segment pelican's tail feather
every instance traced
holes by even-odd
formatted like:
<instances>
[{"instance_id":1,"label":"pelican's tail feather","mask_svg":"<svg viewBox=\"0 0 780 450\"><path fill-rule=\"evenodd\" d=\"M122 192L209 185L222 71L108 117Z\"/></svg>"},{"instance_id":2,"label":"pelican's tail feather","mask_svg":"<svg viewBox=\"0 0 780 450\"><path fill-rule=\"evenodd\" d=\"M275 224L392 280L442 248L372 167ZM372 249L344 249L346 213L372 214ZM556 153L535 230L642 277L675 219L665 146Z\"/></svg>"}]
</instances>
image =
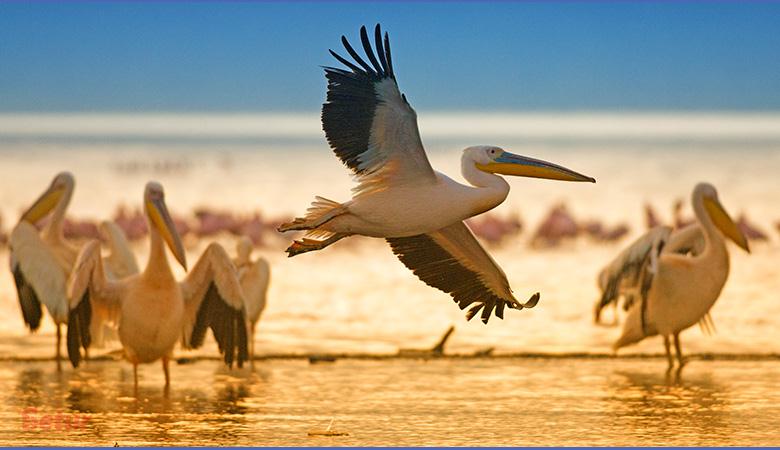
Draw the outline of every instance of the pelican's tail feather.
<instances>
[{"instance_id":1,"label":"pelican's tail feather","mask_svg":"<svg viewBox=\"0 0 780 450\"><path fill-rule=\"evenodd\" d=\"M292 221L281 225L278 229L279 232L283 232L297 230L312 230L322 225L337 216L347 212L347 208L340 203L327 199L323 197L317 196L315 200L307 210L306 215L302 218L296 218Z\"/></svg>"},{"instance_id":2,"label":"pelican's tail feather","mask_svg":"<svg viewBox=\"0 0 780 450\"><path fill-rule=\"evenodd\" d=\"M658 334L654 324L643 317L642 302L635 302L630 309L625 319L624 326L621 335L612 347L615 352L619 349L639 342L645 338Z\"/></svg>"}]
</instances>

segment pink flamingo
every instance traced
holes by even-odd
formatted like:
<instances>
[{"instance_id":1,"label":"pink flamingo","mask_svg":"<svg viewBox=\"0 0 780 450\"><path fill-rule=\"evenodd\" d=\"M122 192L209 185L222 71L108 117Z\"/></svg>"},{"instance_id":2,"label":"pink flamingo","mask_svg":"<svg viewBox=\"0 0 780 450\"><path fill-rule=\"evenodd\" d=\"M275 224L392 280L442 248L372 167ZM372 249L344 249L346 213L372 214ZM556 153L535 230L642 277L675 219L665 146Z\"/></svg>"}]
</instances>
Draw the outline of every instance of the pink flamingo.
<instances>
[{"instance_id":1,"label":"pink flamingo","mask_svg":"<svg viewBox=\"0 0 780 450\"><path fill-rule=\"evenodd\" d=\"M663 224L661 220L658 217L650 203L645 203L644 207L645 213L645 221L647 229L651 229Z\"/></svg>"},{"instance_id":2,"label":"pink flamingo","mask_svg":"<svg viewBox=\"0 0 780 450\"><path fill-rule=\"evenodd\" d=\"M0 246L4 245L7 243L8 237L7 235L3 229L3 219L1 214L0 217Z\"/></svg>"},{"instance_id":3,"label":"pink flamingo","mask_svg":"<svg viewBox=\"0 0 780 450\"><path fill-rule=\"evenodd\" d=\"M580 227L583 232L597 241L606 242L610 242L619 240L625 236L631 230L627 225L622 223L610 228L606 228L600 221L594 220L586 222Z\"/></svg>"},{"instance_id":4,"label":"pink flamingo","mask_svg":"<svg viewBox=\"0 0 780 450\"><path fill-rule=\"evenodd\" d=\"M748 239L748 240L759 241L767 241L769 238L767 234L761 230L754 224L749 221L744 213L740 213L739 217L737 221L737 226Z\"/></svg>"},{"instance_id":5,"label":"pink flamingo","mask_svg":"<svg viewBox=\"0 0 780 450\"><path fill-rule=\"evenodd\" d=\"M208 208L200 208L195 211L195 216L198 223L194 233L199 237L206 237L215 235L223 231L228 231L232 233L236 231L237 225L236 221L230 213L224 212L214 211Z\"/></svg>"},{"instance_id":6,"label":"pink flamingo","mask_svg":"<svg viewBox=\"0 0 780 450\"><path fill-rule=\"evenodd\" d=\"M63 222L63 233L66 239L100 239L100 234L96 223L86 220L70 219L66 217Z\"/></svg>"},{"instance_id":7,"label":"pink flamingo","mask_svg":"<svg viewBox=\"0 0 780 450\"><path fill-rule=\"evenodd\" d=\"M569 213L565 204L561 203L553 208L547 216L538 227L531 241L531 245L535 247L550 247L559 245L562 240L568 238L576 238L579 231L579 227L571 214Z\"/></svg>"},{"instance_id":8,"label":"pink flamingo","mask_svg":"<svg viewBox=\"0 0 780 450\"><path fill-rule=\"evenodd\" d=\"M491 244L498 244L507 236L519 233L522 229L522 223L517 215L510 216L504 219L494 214L489 213L467 220L469 227L474 234L485 241Z\"/></svg>"},{"instance_id":9,"label":"pink flamingo","mask_svg":"<svg viewBox=\"0 0 780 450\"><path fill-rule=\"evenodd\" d=\"M148 230L145 217L139 209L135 209L132 213L128 212L126 207L124 205L120 205L117 209L112 220L122 229L128 239L132 241L143 238L147 234Z\"/></svg>"},{"instance_id":10,"label":"pink flamingo","mask_svg":"<svg viewBox=\"0 0 780 450\"><path fill-rule=\"evenodd\" d=\"M680 197L673 203L673 208L674 228L677 229L683 228L696 222L695 220L690 218L684 218L682 215L682 211L684 202Z\"/></svg>"}]
</instances>

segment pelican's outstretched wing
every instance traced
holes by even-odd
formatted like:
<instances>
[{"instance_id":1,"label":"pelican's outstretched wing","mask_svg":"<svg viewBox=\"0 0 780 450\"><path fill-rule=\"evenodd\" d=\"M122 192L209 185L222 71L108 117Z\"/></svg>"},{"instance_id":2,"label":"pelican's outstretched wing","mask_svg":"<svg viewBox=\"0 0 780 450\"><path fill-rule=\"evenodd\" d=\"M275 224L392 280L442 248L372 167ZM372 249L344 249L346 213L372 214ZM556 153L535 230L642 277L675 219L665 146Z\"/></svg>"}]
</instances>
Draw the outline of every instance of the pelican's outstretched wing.
<instances>
[{"instance_id":1,"label":"pelican's outstretched wing","mask_svg":"<svg viewBox=\"0 0 780 450\"><path fill-rule=\"evenodd\" d=\"M109 251L109 255L104 258L104 263L108 278L117 280L140 272L135 256L131 250L127 239L121 228L115 223L111 221L102 221L99 227L99 230Z\"/></svg>"},{"instance_id":2,"label":"pelican's outstretched wing","mask_svg":"<svg viewBox=\"0 0 780 450\"><path fill-rule=\"evenodd\" d=\"M659 226L650 230L640 237L625 249L608 265L599 273L599 285L602 291L602 295L594 310L594 319L597 324L600 319L600 314L603 308L614 302L618 301L621 296L625 297L624 309L628 309L637 297L644 300L651 285L658 257L670 238L672 231L671 227Z\"/></svg>"},{"instance_id":3,"label":"pelican's outstretched wing","mask_svg":"<svg viewBox=\"0 0 780 450\"><path fill-rule=\"evenodd\" d=\"M643 302L639 317L642 329L646 331L647 325L644 321L646 295L650 289L655 272L650 270L653 260L657 260L662 252L666 255L697 256L704 248L705 242L701 227L697 224L692 224L674 231L670 227L662 226L655 227L639 238L614 259L611 263L600 272L598 282L603 294L595 308L595 322L599 323L601 311L608 305L618 301L622 295L624 299L623 309L628 310L637 298ZM715 330L714 322L708 312L698 323L705 334L713 334Z\"/></svg>"},{"instance_id":4,"label":"pelican's outstretched wing","mask_svg":"<svg viewBox=\"0 0 780 450\"><path fill-rule=\"evenodd\" d=\"M495 308L496 317L502 318L505 305L514 309L532 308L538 302L539 294L535 294L524 304L519 303L512 294L506 275L479 243L471 232L463 222L459 222L431 233L408 237L387 239L394 253L410 269L425 283L450 294L461 309L477 303L467 314L468 321L483 308L481 319L486 324Z\"/></svg>"},{"instance_id":5,"label":"pelican's outstretched wing","mask_svg":"<svg viewBox=\"0 0 780 450\"><path fill-rule=\"evenodd\" d=\"M245 299L246 316L250 323L256 322L259 318L266 305L266 296L270 279L270 268L268 262L262 258L258 258L257 260L248 264L238 267L238 276Z\"/></svg>"},{"instance_id":6,"label":"pelican's outstretched wing","mask_svg":"<svg viewBox=\"0 0 780 450\"><path fill-rule=\"evenodd\" d=\"M236 360L240 368L248 358L246 319L243 295L234 265L223 248L218 244L212 243L206 249L185 279L180 283L185 305L185 316L183 334L183 345L188 348L197 348L202 345L207 328L211 328L226 363L231 367Z\"/></svg>"},{"instance_id":7,"label":"pelican's outstretched wing","mask_svg":"<svg viewBox=\"0 0 780 450\"><path fill-rule=\"evenodd\" d=\"M11 234L9 242L10 246L10 264L16 287L24 320L27 326L33 331L39 329L42 312L41 304L45 305L50 314L56 323L64 323L68 316L68 303L65 290L66 276L53 253L41 239L36 228L31 224L25 221L20 221Z\"/></svg>"},{"instance_id":8,"label":"pelican's outstretched wing","mask_svg":"<svg viewBox=\"0 0 780 450\"><path fill-rule=\"evenodd\" d=\"M385 33L383 42L380 26L376 25L374 36L375 54L365 27L360 29L362 45L370 64L365 62L342 35L342 43L351 57L352 62L331 50L331 54L350 70L331 67L324 67L328 85L327 98L322 108L322 122L329 144L342 162L355 172L360 182L356 192L366 192L379 185L404 180L413 180L417 182L434 181L435 175L423 148L417 125L416 113L399 90L393 69L388 35Z\"/></svg>"},{"instance_id":9,"label":"pelican's outstretched wing","mask_svg":"<svg viewBox=\"0 0 780 450\"><path fill-rule=\"evenodd\" d=\"M80 348L87 349L92 343L94 334L101 333L106 322L115 322L121 306L122 291L128 277L121 280L110 280L106 277L99 242L93 239L82 247L67 283L67 293L69 300L70 311L68 316L67 347L69 359L75 368L79 365L81 358Z\"/></svg>"}]
</instances>

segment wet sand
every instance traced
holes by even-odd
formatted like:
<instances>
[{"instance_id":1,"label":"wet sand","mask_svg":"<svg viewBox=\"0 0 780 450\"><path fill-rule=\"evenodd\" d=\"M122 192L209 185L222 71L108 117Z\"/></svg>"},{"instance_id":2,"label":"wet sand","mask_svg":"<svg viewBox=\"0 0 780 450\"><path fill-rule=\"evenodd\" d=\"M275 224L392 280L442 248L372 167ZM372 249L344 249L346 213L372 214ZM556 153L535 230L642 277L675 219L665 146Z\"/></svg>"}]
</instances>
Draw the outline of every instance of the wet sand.
<instances>
[{"instance_id":1,"label":"wet sand","mask_svg":"<svg viewBox=\"0 0 780 450\"><path fill-rule=\"evenodd\" d=\"M229 371L216 361L204 360L172 366L172 387L166 395L159 365L142 366L137 396L133 390L131 366L120 361L94 361L75 371L67 367L58 372L53 361L0 362L0 418L0 444L7 445L294 445L698 445L779 445L780 393L776 390L780 371L779 360L693 360L679 376L665 374L665 361L660 358L501 358L385 359L341 359L331 363L310 364L305 358L259 360L255 368ZM308 432L325 429L333 418L333 430L349 434L345 436L311 437Z\"/></svg>"}]
</instances>

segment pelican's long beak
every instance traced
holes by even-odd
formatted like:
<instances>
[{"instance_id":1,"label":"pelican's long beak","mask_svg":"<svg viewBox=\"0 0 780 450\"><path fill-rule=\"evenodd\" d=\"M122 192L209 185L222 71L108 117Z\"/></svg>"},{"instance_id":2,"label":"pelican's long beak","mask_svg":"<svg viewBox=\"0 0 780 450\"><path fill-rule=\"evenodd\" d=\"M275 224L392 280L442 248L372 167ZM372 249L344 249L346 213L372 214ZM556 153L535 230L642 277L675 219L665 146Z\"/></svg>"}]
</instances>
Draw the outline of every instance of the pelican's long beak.
<instances>
[{"instance_id":1,"label":"pelican's long beak","mask_svg":"<svg viewBox=\"0 0 780 450\"><path fill-rule=\"evenodd\" d=\"M477 168L486 172L509 175L565 181L588 182L595 183L595 179L555 164L532 158L513 154L508 152L504 152L492 162L485 164L477 164Z\"/></svg>"},{"instance_id":2,"label":"pelican's long beak","mask_svg":"<svg viewBox=\"0 0 780 450\"><path fill-rule=\"evenodd\" d=\"M44 192L26 212L22 215L21 220L34 224L38 222L57 206L65 192L65 188L62 186L54 187L52 186Z\"/></svg>"},{"instance_id":3,"label":"pelican's long beak","mask_svg":"<svg viewBox=\"0 0 780 450\"><path fill-rule=\"evenodd\" d=\"M147 207L152 223L160 233L177 260L186 271L187 269L186 257L181 240L165 204L164 199L148 200Z\"/></svg>"},{"instance_id":4,"label":"pelican's long beak","mask_svg":"<svg viewBox=\"0 0 780 450\"><path fill-rule=\"evenodd\" d=\"M730 239L746 252L750 253L748 242L745 236L736 224L731 218L717 199L709 197L704 197L703 201L704 207L715 225L724 235Z\"/></svg>"}]
</instances>

